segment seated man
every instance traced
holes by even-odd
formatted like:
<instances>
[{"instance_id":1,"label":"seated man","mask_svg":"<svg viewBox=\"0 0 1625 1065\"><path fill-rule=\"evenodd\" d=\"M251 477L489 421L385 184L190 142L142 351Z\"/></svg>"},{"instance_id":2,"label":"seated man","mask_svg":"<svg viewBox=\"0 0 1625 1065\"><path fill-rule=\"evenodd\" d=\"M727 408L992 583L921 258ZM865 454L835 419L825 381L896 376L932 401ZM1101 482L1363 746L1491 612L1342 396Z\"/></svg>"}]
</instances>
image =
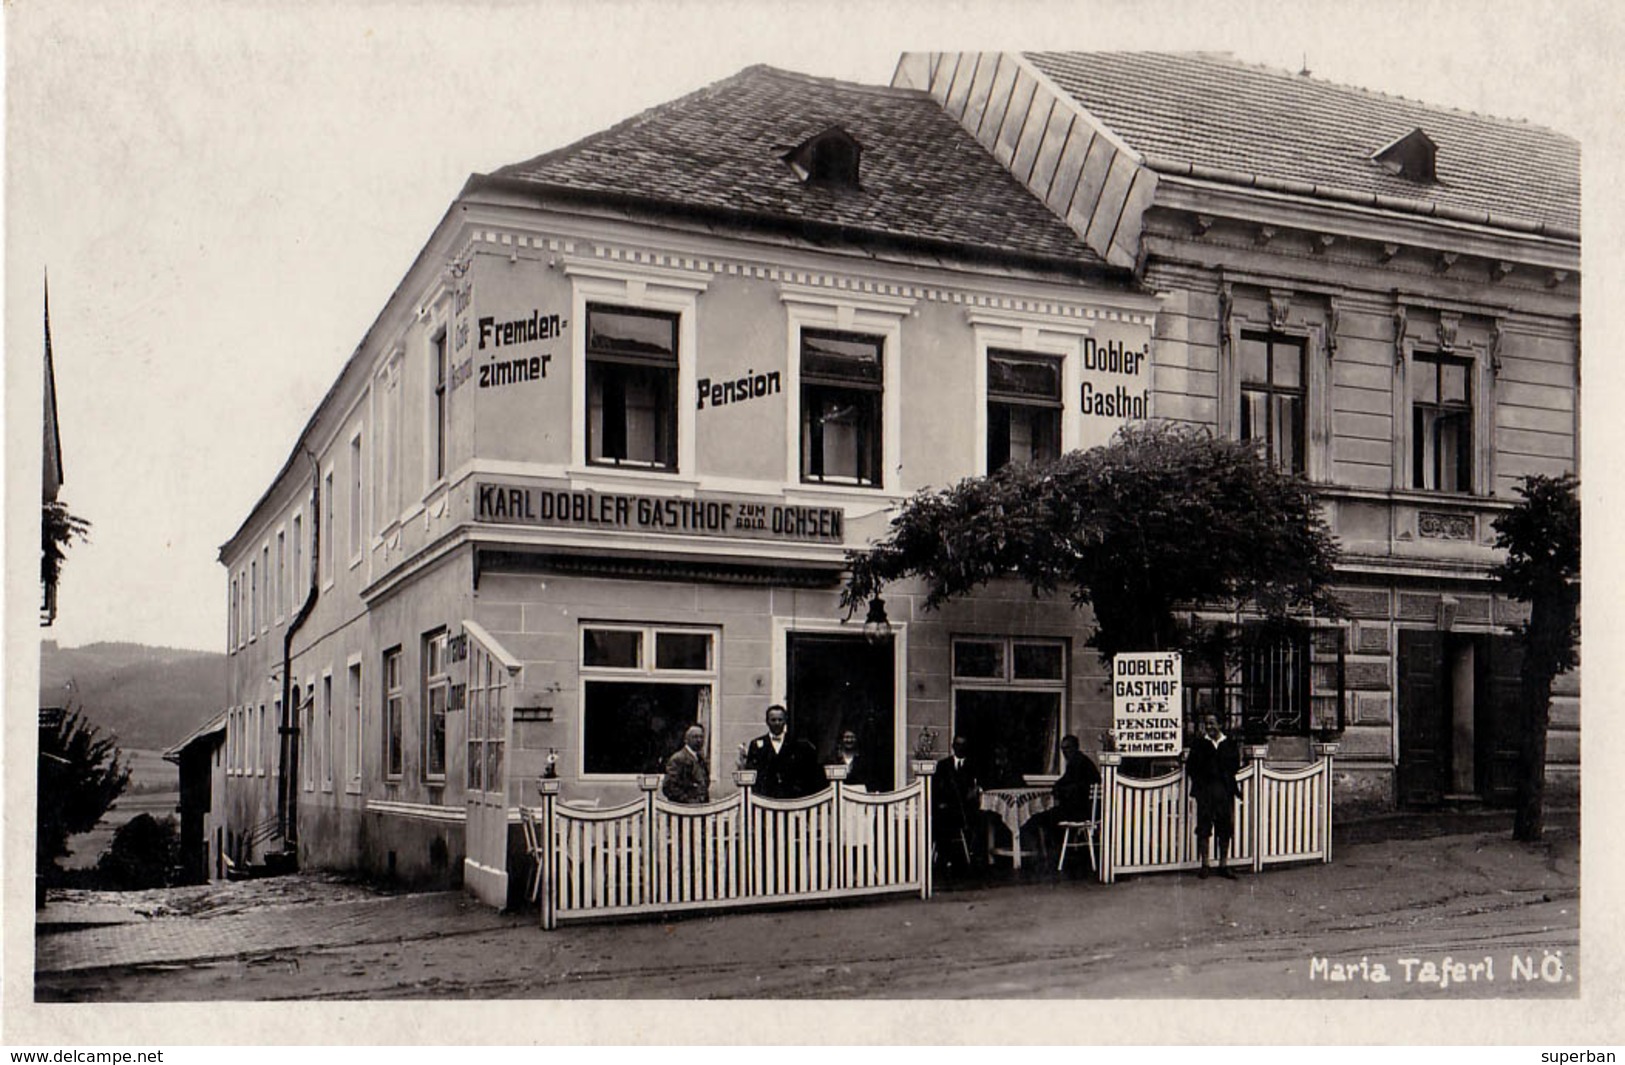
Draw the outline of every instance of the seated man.
<instances>
[{"instance_id":1,"label":"seated man","mask_svg":"<svg viewBox=\"0 0 1625 1065\"><path fill-rule=\"evenodd\" d=\"M1092 760L1081 751L1079 741L1075 735L1067 735L1060 741L1064 768L1063 774L1054 784L1052 790L1055 800L1055 806L1035 816L1027 824L1048 846L1059 847L1064 835L1060 821L1088 821L1092 816L1091 788L1100 783L1100 774Z\"/></svg>"}]
</instances>

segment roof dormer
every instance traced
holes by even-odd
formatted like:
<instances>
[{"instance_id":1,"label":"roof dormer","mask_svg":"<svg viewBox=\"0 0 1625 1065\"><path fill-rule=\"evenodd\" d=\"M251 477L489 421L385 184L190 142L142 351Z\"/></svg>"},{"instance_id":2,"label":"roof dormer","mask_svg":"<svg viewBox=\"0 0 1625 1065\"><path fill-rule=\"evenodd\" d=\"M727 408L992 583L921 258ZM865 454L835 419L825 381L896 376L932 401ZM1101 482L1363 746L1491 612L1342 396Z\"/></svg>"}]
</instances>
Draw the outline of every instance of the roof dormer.
<instances>
[{"instance_id":1,"label":"roof dormer","mask_svg":"<svg viewBox=\"0 0 1625 1065\"><path fill-rule=\"evenodd\" d=\"M803 183L859 188L859 170L862 145L840 126L830 126L793 148L784 158Z\"/></svg>"},{"instance_id":2,"label":"roof dormer","mask_svg":"<svg viewBox=\"0 0 1625 1065\"><path fill-rule=\"evenodd\" d=\"M1431 184L1437 182L1436 167L1437 146L1420 128L1416 128L1374 153L1372 158L1390 171L1412 181Z\"/></svg>"}]
</instances>

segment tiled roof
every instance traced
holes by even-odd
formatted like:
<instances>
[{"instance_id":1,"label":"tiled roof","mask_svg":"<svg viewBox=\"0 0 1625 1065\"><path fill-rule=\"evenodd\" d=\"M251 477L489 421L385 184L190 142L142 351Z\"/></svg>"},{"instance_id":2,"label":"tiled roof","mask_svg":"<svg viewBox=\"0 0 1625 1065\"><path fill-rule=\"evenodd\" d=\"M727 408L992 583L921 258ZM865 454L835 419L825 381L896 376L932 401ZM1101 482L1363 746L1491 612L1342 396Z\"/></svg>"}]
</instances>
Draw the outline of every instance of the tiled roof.
<instances>
[{"instance_id":1,"label":"tiled roof","mask_svg":"<svg viewBox=\"0 0 1625 1065\"><path fill-rule=\"evenodd\" d=\"M977 254L995 253L1058 260L1087 267L1104 267L1102 260L1028 192L925 93L816 78L755 65L727 79L646 112L564 148L500 169L491 177L684 208L718 211L795 227L838 226L884 237L968 246ZM804 184L784 159L790 150L833 125L845 130L862 146L859 189Z\"/></svg>"},{"instance_id":2,"label":"tiled roof","mask_svg":"<svg viewBox=\"0 0 1625 1065\"><path fill-rule=\"evenodd\" d=\"M1536 125L1438 107L1205 54L1033 52L1024 57L1161 171L1186 166L1295 187L1317 186L1316 194L1338 199L1373 196L1421 204L1441 215L1574 234L1580 229L1579 146L1574 139ZM1399 177L1372 159L1373 154L1419 127L1437 144L1437 183L1422 184Z\"/></svg>"}]
</instances>

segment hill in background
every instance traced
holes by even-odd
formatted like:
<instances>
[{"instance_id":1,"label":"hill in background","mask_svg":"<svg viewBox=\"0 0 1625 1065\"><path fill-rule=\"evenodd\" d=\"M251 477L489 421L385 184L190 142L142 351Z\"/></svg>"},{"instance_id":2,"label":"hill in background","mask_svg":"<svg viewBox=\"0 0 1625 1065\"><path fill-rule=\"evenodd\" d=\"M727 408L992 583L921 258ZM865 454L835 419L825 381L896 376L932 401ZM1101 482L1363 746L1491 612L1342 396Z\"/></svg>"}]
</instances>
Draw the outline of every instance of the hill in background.
<instances>
[{"instance_id":1,"label":"hill in background","mask_svg":"<svg viewBox=\"0 0 1625 1065\"><path fill-rule=\"evenodd\" d=\"M40 706L74 706L105 733L115 734L120 747L162 750L176 743L223 709L226 693L226 656L222 653L155 647L131 643L99 643L64 649L48 639L41 644Z\"/></svg>"}]
</instances>

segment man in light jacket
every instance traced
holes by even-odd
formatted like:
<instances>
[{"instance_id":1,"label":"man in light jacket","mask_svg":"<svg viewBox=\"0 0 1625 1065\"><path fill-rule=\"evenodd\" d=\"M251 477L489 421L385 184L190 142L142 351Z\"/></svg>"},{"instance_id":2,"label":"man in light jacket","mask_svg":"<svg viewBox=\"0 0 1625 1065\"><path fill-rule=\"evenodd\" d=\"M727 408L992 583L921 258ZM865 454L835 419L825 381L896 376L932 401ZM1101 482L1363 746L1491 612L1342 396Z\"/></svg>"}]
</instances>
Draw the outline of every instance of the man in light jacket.
<instances>
[{"instance_id":1,"label":"man in light jacket","mask_svg":"<svg viewBox=\"0 0 1625 1065\"><path fill-rule=\"evenodd\" d=\"M705 731L700 725L693 725L687 729L683 745L667 759L661 793L671 802L683 804L702 804L709 801L709 769L703 750L705 742Z\"/></svg>"}]
</instances>

